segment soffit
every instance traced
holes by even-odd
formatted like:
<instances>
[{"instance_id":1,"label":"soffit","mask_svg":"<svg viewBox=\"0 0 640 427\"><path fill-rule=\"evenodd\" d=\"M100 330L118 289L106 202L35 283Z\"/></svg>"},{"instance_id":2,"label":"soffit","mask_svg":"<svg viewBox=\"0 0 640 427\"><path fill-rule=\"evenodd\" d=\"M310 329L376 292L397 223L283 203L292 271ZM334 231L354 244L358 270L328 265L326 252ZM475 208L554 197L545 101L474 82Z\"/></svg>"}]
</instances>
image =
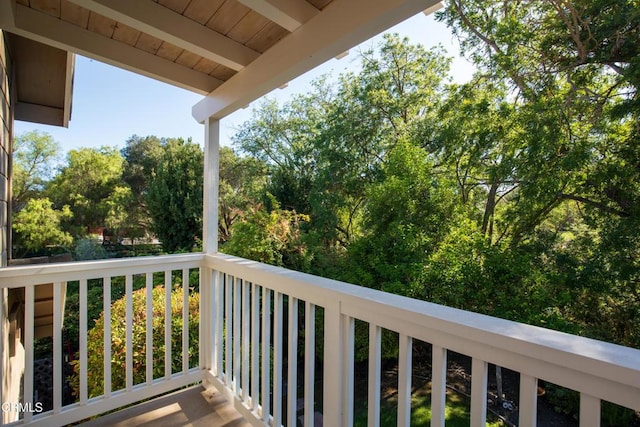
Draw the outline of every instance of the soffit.
<instances>
[{"instance_id":1,"label":"soffit","mask_svg":"<svg viewBox=\"0 0 640 427\"><path fill-rule=\"evenodd\" d=\"M72 83L74 58L72 53L59 49L13 34L7 35L14 65L16 89L15 119L58 126L68 126L71 113Z\"/></svg>"},{"instance_id":2,"label":"soffit","mask_svg":"<svg viewBox=\"0 0 640 427\"><path fill-rule=\"evenodd\" d=\"M193 116L201 123L208 118L219 119L318 65L407 18L437 4L437 0L0 0L0 28L27 38L88 57L175 85L207 96L193 108Z\"/></svg>"},{"instance_id":3,"label":"soffit","mask_svg":"<svg viewBox=\"0 0 640 427\"><path fill-rule=\"evenodd\" d=\"M0 20L0 24L8 31L164 81L204 95L212 91L265 52L290 32L244 4L253 5L250 0L101 0L8 0L14 2L12 19ZM327 6L333 0L284 0L283 5L302 3L304 8L317 11Z\"/></svg>"}]
</instances>

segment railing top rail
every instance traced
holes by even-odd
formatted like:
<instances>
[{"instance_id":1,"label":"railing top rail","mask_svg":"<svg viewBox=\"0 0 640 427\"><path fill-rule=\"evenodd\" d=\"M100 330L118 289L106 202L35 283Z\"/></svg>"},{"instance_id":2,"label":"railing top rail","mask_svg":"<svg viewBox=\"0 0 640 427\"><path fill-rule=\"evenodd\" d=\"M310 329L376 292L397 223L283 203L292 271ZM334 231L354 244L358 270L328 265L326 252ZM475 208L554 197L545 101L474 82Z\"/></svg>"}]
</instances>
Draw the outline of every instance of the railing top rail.
<instances>
[{"instance_id":1,"label":"railing top rail","mask_svg":"<svg viewBox=\"0 0 640 427\"><path fill-rule=\"evenodd\" d=\"M442 337L449 342L454 342L469 346L467 350L488 349L493 355L503 352L514 356L518 365L524 359L539 361L565 369L625 384L640 393L640 350L484 315L448 307L285 269L222 254L205 256L205 262L211 267L286 294L320 305L340 303L342 312L366 321L372 321L379 325L400 325L404 328L413 327L408 332L418 339L425 334L419 331L429 331L429 336Z\"/></svg>"},{"instance_id":2,"label":"railing top rail","mask_svg":"<svg viewBox=\"0 0 640 427\"><path fill-rule=\"evenodd\" d=\"M65 281L65 278L72 277L66 280L76 280L82 278L96 278L105 275L121 275L141 273L153 270L158 270L185 268L195 268L200 267L205 255L201 253L141 257L60 263L42 264L23 266L13 266L0 269L0 288L22 287L30 285L60 281Z\"/></svg>"}]
</instances>

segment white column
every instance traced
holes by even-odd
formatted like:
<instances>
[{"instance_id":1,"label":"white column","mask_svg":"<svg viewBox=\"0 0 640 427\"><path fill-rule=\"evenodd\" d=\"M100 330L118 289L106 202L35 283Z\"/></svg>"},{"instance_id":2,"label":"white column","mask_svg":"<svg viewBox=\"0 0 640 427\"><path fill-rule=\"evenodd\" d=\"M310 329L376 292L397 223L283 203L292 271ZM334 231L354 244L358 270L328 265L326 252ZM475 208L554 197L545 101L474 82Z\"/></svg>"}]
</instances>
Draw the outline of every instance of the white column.
<instances>
[{"instance_id":1,"label":"white column","mask_svg":"<svg viewBox=\"0 0 640 427\"><path fill-rule=\"evenodd\" d=\"M0 378L6 378L5 376L10 374L8 369L9 363L9 353L5 354L5 348L8 347L9 332L8 325L8 289L2 288L0 290ZM9 382L3 379L0 383L0 403L5 402L5 397L8 393L4 386ZM9 422L8 414L0 411L0 425Z\"/></svg>"},{"instance_id":2,"label":"white column","mask_svg":"<svg viewBox=\"0 0 640 427\"><path fill-rule=\"evenodd\" d=\"M219 156L219 145L220 135L219 120L210 117L205 122L204 176L203 197L203 251L208 254L215 254L218 250L218 210Z\"/></svg>"},{"instance_id":3,"label":"white column","mask_svg":"<svg viewBox=\"0 0 640 427\"><path fill-rule=\"evenodd\" d=\"M333 426L343 426L343 410L346 405L343 395L343 382L346 374L353 375L353 371L349 372L345 372L343 359L344 355L343 348L345 344L343 334L344 330L343 323L347 318L341 314L340 300L328 305L324 308L324 368L323 413L324 425Z\"/></svg>"}]
</instances>

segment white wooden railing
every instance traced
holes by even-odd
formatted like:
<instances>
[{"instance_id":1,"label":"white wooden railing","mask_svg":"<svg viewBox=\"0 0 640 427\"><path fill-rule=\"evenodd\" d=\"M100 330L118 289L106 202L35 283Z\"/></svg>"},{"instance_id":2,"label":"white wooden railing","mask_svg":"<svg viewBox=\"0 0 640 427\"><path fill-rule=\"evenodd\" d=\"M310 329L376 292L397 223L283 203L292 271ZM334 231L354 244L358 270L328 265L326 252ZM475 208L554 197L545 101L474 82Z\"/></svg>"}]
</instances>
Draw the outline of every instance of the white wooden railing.
<instances>
[{"instance_id":1,"label":"white wooden railing","mask_svg":"<svg viewBox=\"0 0 640 427\"><path fill-rule=\"evenodd\" d=\"M315 339L324 341L323 412L325 426L351 426L353 421L354 369L354 323L356 319L369 324L368 426L378 426L380 417L381 339L382 328L399 333L398 398L398 426L409 426L411 405L412 340L419 340L432 345L432 426L445 426L446 363L448 350L472 357L471 426L482 426L486 423L488 363L492 363L520 373L519 426L536 426L538 378L580 392L580 426L599 426L601 414L601 399L640 411L640 351L628 348L446 307L223 255L205 257L212 293L205 296L213 317L208 319L211 352L203 358L209 381L223 391L248 420L261 424L295 426L297 417L302 416L305 426L313 426L315 391ZM324 337L316 337L316 310L324 313ZM296 376L298 360L304 360L305 379ZM303 330L304 344L298 342L298 329ZM297 401L304 402L304 409L299 411ZM288 360L288 368L283 370L283 360ZM288 323L285 336L284 318ZM299 343L303 349L296 355ZM297 317L303 313L304 323Z\"/></svg>"},{"instance_id":2,"label":"white wooden railing","mask_svg":"<svg viewBox=\"0 0 640 427\"><path fill-rule=\"evenodd\" d=\"M472 357L471 426L481 426L486 421L488 363L520 372L519 426L536 426L537 386L539 378L580 392L580 426L599 426L601 399L640 411L640 351L628 348L462 311L220 254L216 255L191 254L0 269L0 288L25 287L25 322L26 364L23 387L26 404L33 401L33 340L34 286L46 283L54 283L55 324L61 321L62 282L80 282L80 394L76 403L62 406L62 344L60 331L54 328L54 409L42 414L25 413L20 422L31 425L63 425L203 380L216 386L253 425L314 426L315 412L322 412L324 426L350 426L353 422L355 320L366 322L369 328L368 425L379 426L381 403L381 338L383 329L398 332L398 426L409 426L411 412L412 344L415 339L432 345L432 426L444 426L447 358L448 350ZM147 296L151 290L153 273L163 273L168 282L172 272L181 271L185 281L191 269L200 269L200 308L199 367L189 368L187 353L182 355L183 364L181 372L171 372L171 340L169 328L165 328L165 375L154 380L149 359L145 383L132 384L132 356L127 353L125 389L113 390L107 379L102 396L89 398L86 381L87 357L87 280L101 279L104 287L104 310L110 315L109 285L113 277L125 277L127 302L126 325L127 349L131 349L133 318L131 299L133 276L146 275ZM104 376L110 378L110 345L104 345ZM147 347L151 347L151 326L147 324ZM183 323L182 337L188 337L187 322ZM110 329L104 331L105 342L110 343ZM322 354L316 354L316 348L323 348ZM318 367L320 358L324 369Z\"/></svg>"},{"instance_id":3,"label":"white wooden railing","mask_svg":"<svg viewBox=\"0 0 640 427\"><path fill-rule=\"evenodd\" d=\"M19 423L46 426L65 425L191 384L200 382L203 376L198 366L189 369L188 352L183 352L181 372L172 372L171 315L171 296L172 286L164 286L165 293L164 377L154 379L152 351L146 351L146 381L140 384L133 384L133 288L134 276L145 275L146 297L146 312L152 313L151 300L154 272L164 276L164 283L172 283L172 273L176 271L182 272L183 292L183 311L182 348L188 349L189 325L188 308L189 270L201 268L203 254L155 257L144 257L128 259L41 265L0 269L0 288L24 288L24 335L25 359L22 389L23 401L17 411L5 402L4 409L22 412ZM126 365L112 368L125 370L126 386L119 390L112 390L112 379L111 345L112 339L111 322L105 320L103 369L104 391L100 396L90 398L87 385L88 371L87 331L93 326L87 323L87 298L88 282L97 279L103 287L103 308L106 319L111 319L111 283L114 278L125 278L126 314L123 320L126 330ZM54 288L53 309L53 409L38 414L40 408L34 400L34 322L35 290L37 286L52 283ZM63 323L63 283L79 282L79 394L74 404L63 405L63 361L62 332L60 327ZM152 348L152 316L147 314L145 349ZM5 372L0 372L0 378L4 378ZM0 312L0 320L6 315Z\"/></svg>"}]
</instances>

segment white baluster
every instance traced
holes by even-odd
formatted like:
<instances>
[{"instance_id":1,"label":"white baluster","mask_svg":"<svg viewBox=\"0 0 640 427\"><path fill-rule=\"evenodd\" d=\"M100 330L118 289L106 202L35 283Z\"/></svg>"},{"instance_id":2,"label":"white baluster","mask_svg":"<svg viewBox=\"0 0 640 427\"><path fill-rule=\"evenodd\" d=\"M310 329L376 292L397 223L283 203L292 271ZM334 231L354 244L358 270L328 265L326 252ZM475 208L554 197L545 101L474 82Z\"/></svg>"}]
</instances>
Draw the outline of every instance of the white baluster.
<instances>
[{"instance_id":1,"label":"white baluster","mask_svg":"<svg viewBox=\"0 0 640 427\"><path fill-rule=\"evenodd\" d=\"M447 352L447 349L434 345L432 347L432 383L431 408L432 412L431 425L433 427L444 427L445 423L446 393Z\"/></svg>"},{"instance_id":2,"label":"white baluster","mask_svg":"<svg viewBox=\"0 0 640 427\"><path fill-rule=\"evenodd\" d=\"M110 397L112 380L111 376L111 345L112 341L111 336L111 277L103 277L103 319L104 323L103 334L103 370L104 394L105 398ZM54 321L54 328L57 328L58 323ZM54 390L58 390L57 386L54 384ZM54 358L56 353L54 349ZM55 336L54 338L54 346L55 344ZM56 302L54 309L57 304Z\"/></svg>"},{"instance_id":3,"label":"white baluster","mask_svg":"<svg viewBox=\"0 0 640 427\"><path fill-rule=\"evenodd\" d=\"M404 334L400 334L399 339L399 354L398 377L398 417L397 426L407 427L410 425L411 415L411 397L412 363L412 338Z\"/></svg>"},{"instance_id":4,"label":"white baluster","mask_svg":"<svg viewBox=\"0 0 640 427\"><path fill-rule=\"evenodd\" d=\"M486 423L487 397L488 364L486 362L476 358L472 358L472 374L471 397L471 426L484 426Z\"/></svg>"}]
</instances>

